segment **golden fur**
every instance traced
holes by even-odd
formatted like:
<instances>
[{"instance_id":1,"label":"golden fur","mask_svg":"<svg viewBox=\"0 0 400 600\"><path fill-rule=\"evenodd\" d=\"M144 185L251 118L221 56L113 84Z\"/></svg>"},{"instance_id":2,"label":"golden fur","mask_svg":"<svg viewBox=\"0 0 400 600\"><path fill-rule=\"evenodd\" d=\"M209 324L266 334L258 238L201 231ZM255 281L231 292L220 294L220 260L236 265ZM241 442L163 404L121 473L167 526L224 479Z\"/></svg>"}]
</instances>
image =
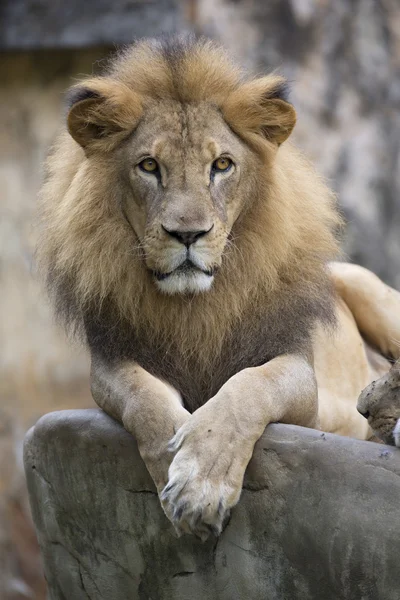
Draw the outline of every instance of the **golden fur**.
<instances>
[{"instance_id":1,"label":"golden fur","mask_svg":"<svg viewBox=\"0 0 400 600\"><path fill-rule=\"evenodd\" d=\"M335 233L340 222L333 195L298 151L286 143L278 149L280 143L286 138L294 124L292 106L273 94L284 85L282 78L272 75L256 80L244 80L243 75L230 61L220 47L208 41L191 42L185 50L171 59L160 45L144 41L123 53L103 77L82 82L94 95L77 103L78 109L70 113L69 124L79 144L65 132L61 134L47 162L47 178L41 196L44 229L38 252L39 261L55 299L58 312L70 323L80 326L86 310L100 310L103 303L112 304L115 321L128 322L160 338L178 341L183 354L195 351L199 361L209 364L219 353L227 331L233 328L247 310L279 310L282 286L294 288L307 284L306 292L311 303L329 294L324 273L326 262L337 254L338 248ZM147 106L159 99L193 103L207 102L218 107L230 127L250 147L254 157L263 166L248 192L253 199L234 224L223 257L223 264L210 291L195 298L162 295L158 292L144 267L140 244L121 210L121 184L117 158L112 152L135 128ZM95 93L107 100L99 105Z\"/></svg>"}]
</instances>

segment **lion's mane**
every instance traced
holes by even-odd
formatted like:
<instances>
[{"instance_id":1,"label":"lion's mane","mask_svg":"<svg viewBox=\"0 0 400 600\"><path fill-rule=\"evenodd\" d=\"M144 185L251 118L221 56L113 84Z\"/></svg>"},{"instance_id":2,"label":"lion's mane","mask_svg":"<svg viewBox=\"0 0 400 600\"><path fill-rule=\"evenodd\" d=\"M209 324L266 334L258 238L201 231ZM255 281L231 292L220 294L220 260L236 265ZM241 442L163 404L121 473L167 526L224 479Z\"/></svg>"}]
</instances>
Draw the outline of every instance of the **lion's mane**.
<instances>
[{"instance_id":1,"label":"lion's mane","mask_svg":"<svg viewBox=\"0 0 400 600\"><path fill-rule=\"evenodd\" d=\"M105 137L103 150L88 156L66 131L62 132L48 159L46 180L41 193L42 233L38 249L38 259L59 316L76 330L86 331L90 344L109 354L140 355L142 363L163 376L178 353L180 365L191 363L198 373L220 368L215 387L243 365L232 358L227 366L215 367L222 352L249 354L249 345L255 347L253 364L302 345L316 319L332 320L332 294L325 264L338 253L336 232L340 222L333 195L303 157L287 142L278 149L256 133L252 124L252 104L243 75L232 63L220 47L206 40L177 39L173 41L143 41L128 49L112 62L104 76L92 79L86 83L108 98L108 105L114 109L112 125L118 133L113 142L117 143L131 133L140 115L145 97L172 98L185 102L209 101L218 106L233 130L265 159L266 168L249 192L253 195L248 208L235 223L222 265L210 292L192 297L162 295L155 287L144 265L139 244L123 213L118 169L113 158L112 144ZM271 90L283 88L283 79L270 75ZM237 337L238 323L244 324Z\"/></svg>"}]
</instances>

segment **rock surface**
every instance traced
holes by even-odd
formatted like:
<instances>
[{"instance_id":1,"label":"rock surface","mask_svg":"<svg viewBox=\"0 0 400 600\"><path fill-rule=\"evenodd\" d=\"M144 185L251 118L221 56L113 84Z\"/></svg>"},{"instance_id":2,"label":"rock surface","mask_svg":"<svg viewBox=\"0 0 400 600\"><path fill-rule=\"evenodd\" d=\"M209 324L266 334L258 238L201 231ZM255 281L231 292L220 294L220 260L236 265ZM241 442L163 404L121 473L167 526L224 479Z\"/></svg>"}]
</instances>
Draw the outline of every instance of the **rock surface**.
<instances>
[{"instance_id":1,"label":"rock surface","mask_svg":"<svg viewBox=\"0 0 400 600\"><path fill-rule=\"evenodd\" d=\"M161 508L151 480L139 456L135 441L121 426L97 409L54 412L42 418L27 436L25 446L25 465L33 513L44 561L51 600L339 600L398 600L400 587L398 557L400 546L400 452L390 447L349 439L288 425L271 425L260 439L247 472L242 497L221 537L210 539L204 544L189 536L177 539Z\"/></svg>"}]
</instances>

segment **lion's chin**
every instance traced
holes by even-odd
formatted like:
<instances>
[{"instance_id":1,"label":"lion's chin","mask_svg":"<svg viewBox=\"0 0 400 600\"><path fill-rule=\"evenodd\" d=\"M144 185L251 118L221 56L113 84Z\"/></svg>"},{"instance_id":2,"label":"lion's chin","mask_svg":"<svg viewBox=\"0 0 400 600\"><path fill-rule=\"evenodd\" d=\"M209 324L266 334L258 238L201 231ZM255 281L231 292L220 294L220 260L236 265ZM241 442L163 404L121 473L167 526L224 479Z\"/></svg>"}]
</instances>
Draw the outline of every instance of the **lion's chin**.
<instances>
[{"instance_id":1,"label":"lion's chin","mask_svg":"<svg viewBox=\"0 0 400 600\"><path fill-rule=\"evenodd\" d=\"M214 278L214 274L208 274L200 270L194 269L193 270L180 272L179 270L171 273L166 277L162 279L156 279L155 282L159 290L164 293L169 295L182 294L197 294L209 291L212 285Z\"/></svg>"}]
</instances>

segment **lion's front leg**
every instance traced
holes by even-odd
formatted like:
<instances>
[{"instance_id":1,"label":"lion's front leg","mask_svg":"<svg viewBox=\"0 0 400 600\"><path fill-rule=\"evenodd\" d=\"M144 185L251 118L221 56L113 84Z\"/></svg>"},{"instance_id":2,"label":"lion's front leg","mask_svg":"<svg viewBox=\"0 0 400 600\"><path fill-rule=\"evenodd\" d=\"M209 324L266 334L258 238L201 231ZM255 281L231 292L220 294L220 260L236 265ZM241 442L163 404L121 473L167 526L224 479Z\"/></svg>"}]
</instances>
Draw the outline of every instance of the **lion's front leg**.
<instances>
[{"instance_id":1,"label":"lion's front leg","mask_svg":"<svg viewBox=\"0 0 400 600\"><path fill-rule=\"evenodd\" d=\"M91 383L92 395L99 406L111 416L123 424L124 428L134 436L138 444L139 451L154 482L159 492L163 489L168 479L168 471L172 458L171 453L168 449L168 443L179 429L190 416L182 405L179 393L170 386L147 372L136 363L128 361L118 362L113 364L97 356L92 356Z\"/></svg>"},{"instance_id":2,"label":"lion's front leg","mask_svg":"<svg viewBox=\"0 0 400 600\"><path fill-rule=\"evenodd\" d=\"M230 379L213 398L195 412L178 431L170 443L170 449L176 453L169 469L169 481L161 495L165 512L178 530L194 533L203 539L207 538L211 531L219 535L231 508L238 502L242 488L244 473L252 455L254 446L269 423L278 421L312 427L317 423L317 386L312 366L306 357L295 355L286 355L277 358L260 367L245 369Z\"/></svg>"}]
</instances>

